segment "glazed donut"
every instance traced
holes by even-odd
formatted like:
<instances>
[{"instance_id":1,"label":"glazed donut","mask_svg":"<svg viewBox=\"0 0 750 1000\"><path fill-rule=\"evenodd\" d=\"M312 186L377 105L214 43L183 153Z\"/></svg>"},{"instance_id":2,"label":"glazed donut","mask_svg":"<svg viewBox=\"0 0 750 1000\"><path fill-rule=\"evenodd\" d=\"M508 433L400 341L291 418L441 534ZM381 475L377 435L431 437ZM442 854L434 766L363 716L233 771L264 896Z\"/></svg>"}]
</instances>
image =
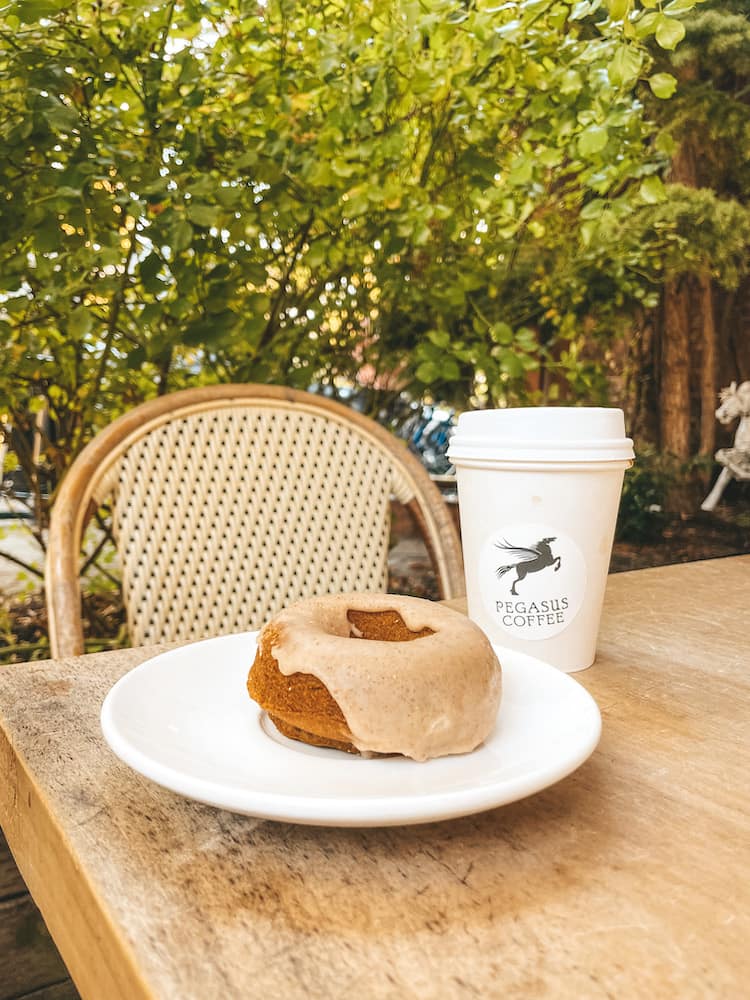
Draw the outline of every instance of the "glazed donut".
<instances>
[{"instance_id":1,"label":"glazed donut","mask_svg":"<svg viewBox=\"0 0 750 1000\"><path fill-rule=\"evenodd\" d=\"M494 724L501 696L501 669L488 638L465 615L433 602L404 596L362 593L325 596L303 600L282 611L260 631L255 659L248 677L248 690L282 734L293 739L365 755L400 754L417 760L472 751L488 736Z\"/></svg>"}]
</instances>

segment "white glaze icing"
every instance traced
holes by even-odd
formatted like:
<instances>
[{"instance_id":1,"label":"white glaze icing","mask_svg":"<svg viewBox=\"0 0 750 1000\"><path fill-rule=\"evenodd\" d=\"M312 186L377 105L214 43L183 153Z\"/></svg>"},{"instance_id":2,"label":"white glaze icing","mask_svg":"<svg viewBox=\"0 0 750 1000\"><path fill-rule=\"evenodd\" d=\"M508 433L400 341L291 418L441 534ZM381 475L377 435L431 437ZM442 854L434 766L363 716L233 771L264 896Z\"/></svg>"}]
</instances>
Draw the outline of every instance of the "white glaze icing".
<instances>
[{"instance_id":1,"label":"white glaze icing","mask_svg":"<svg viewBox=\"0 0 750 1000\"><path fill-rule=\"evenodd\" d=\"M394 595L374 594L345 594L312 598L298 602L276 616L272 622L276 638L270 650L282 674L309 673L321 680L338 704L351 731L353 744L362 752L399 753L417 760L473 750L488 736L494 724L501 697L501 668L485 634L464 615L431 601ZM349 609L367 612L397 611L410 631L433 629L432 635L403 642L355 639L356 630L346 616Z\"/></svg>"}]
</instances>

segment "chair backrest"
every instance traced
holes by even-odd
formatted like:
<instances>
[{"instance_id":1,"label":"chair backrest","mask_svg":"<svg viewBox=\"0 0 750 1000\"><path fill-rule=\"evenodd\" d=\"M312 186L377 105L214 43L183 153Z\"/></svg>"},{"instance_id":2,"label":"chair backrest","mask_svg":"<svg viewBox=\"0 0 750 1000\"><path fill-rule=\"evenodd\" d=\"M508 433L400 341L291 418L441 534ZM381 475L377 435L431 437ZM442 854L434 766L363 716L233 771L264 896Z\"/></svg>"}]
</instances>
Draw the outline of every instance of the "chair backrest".
<instances>
[{"instance_id":1,"label":"chair backrest","mask_svg":"<svg viewBox=\"0 0 750 1000\"><path fill-rule=\"evenodd\" d=\"M313 594L386 589L391 496L408 506L415 516L431 555L442 599L464 594L460 542L442 497L419 462L392 435L370 419L327 399L282 387L247 384L204 387L166 395L136 407L98 434L77 458L64 479L52 511L45 576L52 656L77 655L83 651L79 573L81 544L88 519L105 500L111 503L113 533L121 565L124 600L131 639L135 645L166 641L183 641L258 627L289 602Z\"/></svg>"}]
</instances>

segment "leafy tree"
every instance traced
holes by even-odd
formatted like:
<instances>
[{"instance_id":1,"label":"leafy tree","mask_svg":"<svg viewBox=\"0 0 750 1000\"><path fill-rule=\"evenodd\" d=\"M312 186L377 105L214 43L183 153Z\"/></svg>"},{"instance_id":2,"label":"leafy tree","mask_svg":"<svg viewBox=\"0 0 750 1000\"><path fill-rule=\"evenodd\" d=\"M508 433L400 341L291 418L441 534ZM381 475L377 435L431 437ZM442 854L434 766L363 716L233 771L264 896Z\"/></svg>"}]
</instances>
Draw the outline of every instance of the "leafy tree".
<instances>
[{"instance_id":1,"label":"leafy tree","mask_svg":"<svg viewBox=\"0 0 750 1000\"><path fill-rule=\"evenodd\" d=\"M547 398L566 385L590 398L604 391L598 342L610 344L627 311L654 296L665 257L684 248L659 178L668 154L637 94L641 85L662 100L673 91L673 75L653 65L646 42L672 50L683 33L683 16L693 1L536 0L498 5L482 0L311 1L190 0L112 4L59 0L26 0L5 5L0 32L0 83L3 89L0 218L0 403L30 477L37 474L23 443L40 409L49 415L44 449L52 487L91 434L116 413L144 397L201 380L282 381L304 386L319 378L369 376L371 383L502 402L537 388ZM40 530L47 509L39 500Z\"/></svg>"},{"instance_id":2,"label":"leafy tree","mask_svg":"<svg viewBox=\"0 0 750 1000\"><path fill-rule=\"evenodd\" d=\"M670 204L679 210L674 219L682 256L670 261L660 305L651 322L652 333L643 346L640 369L647 382L640 424L661 447L683 461L697 454L709 455L714 451L717 389L731 380L750 377L750 341L747 335L747 308L750 286L745 276L750 227L750 8L747 0L704 3L686 22L686 39L675 52L659 54L657 67L679 81L667 114L661 114L662 141L670 150L667 192ZM649 427L648 412L656 418Z\"/></svg>"}]
</instances>

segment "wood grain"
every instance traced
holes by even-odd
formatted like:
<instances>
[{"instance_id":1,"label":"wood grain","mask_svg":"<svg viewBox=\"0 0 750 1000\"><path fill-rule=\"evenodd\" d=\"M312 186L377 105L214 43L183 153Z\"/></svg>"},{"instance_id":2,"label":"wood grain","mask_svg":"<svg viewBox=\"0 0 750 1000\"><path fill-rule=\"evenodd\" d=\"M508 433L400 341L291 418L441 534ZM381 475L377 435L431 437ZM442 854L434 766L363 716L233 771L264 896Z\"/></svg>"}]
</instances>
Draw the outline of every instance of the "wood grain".
<instances>
[{"instance_id":1,"label":"wood grain","mask_svg":"<svg viewBox=\"0 0 750 1000\"><path fill-rule=\"evenodd\" d=\"M746 619L750 556L656 569L610 577L597 663L576 677L595 695L603 714L603 740L592 758L568 779L528 799L487 813L446 823L378 830L311 828L253 820L187 801L146 781L118 761L104 746L97 721L102 698L115 680L155 650L135 650L4 668L0 673L0 820L26 879L85 999L192 998L247 996L409 998L517 997L715 999L744 995L750 972L750 891L746 877L750 836L747 723L750 704Z\"/></svg>"}]
</instances>

